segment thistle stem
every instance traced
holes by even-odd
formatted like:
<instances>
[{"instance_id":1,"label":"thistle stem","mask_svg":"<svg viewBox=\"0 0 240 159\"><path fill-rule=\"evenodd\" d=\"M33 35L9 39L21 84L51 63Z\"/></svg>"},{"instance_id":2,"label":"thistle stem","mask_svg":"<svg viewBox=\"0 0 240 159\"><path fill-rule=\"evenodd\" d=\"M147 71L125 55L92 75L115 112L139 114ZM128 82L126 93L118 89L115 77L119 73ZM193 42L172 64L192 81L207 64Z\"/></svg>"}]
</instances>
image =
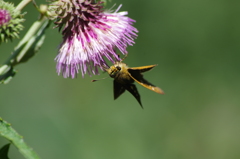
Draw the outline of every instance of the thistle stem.
<instances>
[{"instance_id":1,"label":"thistle stem","mask_svg":"<svg viewBox=\"0 0 240 159\"><path fill-rule=\"evenodd\" d=\"M26 5L32 1L33 0L23 0L17 5L16 10L21 11Z\"/></svg>"},{"instance_id":2,"label":"thistle stem","mask_svg":"<svg viewBox=\"0 0 240 159\"><path fill-rule=\"evenodd\" d=\"M30 27L28 31L23 38L18 44L15 48L14 50L15 50L8 60L4 63L7 65L13 65L11 66L18 64L18 63L27 52L25 51L26 52L21 51L17 51L17 50L21 50L21 47L32 37L46 21L48 19L44 18L43 18L33 23L31 27Z\"/></svg>"}]
</instances>

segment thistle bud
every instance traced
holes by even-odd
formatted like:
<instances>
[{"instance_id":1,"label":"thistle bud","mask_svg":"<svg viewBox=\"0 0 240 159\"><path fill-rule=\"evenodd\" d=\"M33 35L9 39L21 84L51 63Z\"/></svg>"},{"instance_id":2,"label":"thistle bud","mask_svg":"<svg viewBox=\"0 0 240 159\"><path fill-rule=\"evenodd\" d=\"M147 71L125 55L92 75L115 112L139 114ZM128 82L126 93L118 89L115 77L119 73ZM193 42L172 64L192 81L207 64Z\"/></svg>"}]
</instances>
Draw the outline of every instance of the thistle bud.
<instances>
[{"instance_id":1,"label":"thistle bud","mask_svg":"<svg viewBox=\"0 0 240 159\"><path fill-rule=\"evenodd\" d=\"M13 4L11 3L5 2L1 0L0 3L0 44L3 42L8 42L8 41L19 37L19 33L23 28L22 24L20 24L24 21L23 16L20 12L21 11L16 10Z\"/></svg>"}]
</instances>

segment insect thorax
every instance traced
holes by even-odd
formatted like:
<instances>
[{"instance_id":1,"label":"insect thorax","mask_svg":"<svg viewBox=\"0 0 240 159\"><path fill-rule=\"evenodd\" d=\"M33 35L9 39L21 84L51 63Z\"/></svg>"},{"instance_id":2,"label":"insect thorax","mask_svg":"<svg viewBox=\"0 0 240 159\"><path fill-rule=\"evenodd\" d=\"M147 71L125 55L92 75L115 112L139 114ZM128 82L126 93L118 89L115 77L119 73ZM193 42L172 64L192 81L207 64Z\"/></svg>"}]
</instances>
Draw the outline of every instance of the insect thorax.
<instances>
[{"instance_id":1,"label":"insect thorax","mask_svg":"<svg viewBox=\"0 0 240 159\"><path fill-rule=\"evenodd\" d=\"M134 81L129 75L128 70L128 66L124 63L118 62L116 63L107 70L108 74L109 72L110 77L114 78L117 82L124 84L131 83L135 82Z\"/></svg>"}]
</instances>

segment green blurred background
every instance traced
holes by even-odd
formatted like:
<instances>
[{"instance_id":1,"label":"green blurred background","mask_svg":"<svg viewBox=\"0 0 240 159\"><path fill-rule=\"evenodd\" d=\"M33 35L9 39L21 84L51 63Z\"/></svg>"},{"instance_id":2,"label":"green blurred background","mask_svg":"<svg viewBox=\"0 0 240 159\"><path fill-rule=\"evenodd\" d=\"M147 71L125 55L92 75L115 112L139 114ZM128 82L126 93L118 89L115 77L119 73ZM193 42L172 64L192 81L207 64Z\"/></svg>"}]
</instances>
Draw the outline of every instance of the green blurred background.
<instances>
[{"instance_id":1,"label":"green blurred background","mask_svg":"<svg viewBox=\"0 0 240 159\"><path fill-rule=\"evenodd\" d=\"M94 83L90 83L92 79L97 79L107 76L107 73L97 76L73 79L66 79L56 74L54 59L57 53L57 49L61 41L61 36L56 29L47 31L47 38L39 53L26 63L17 66L18 73L9 84L0 86L0 116L9 122L24 138L27 143L39 154L42 159L137 159L236 159L240 158L240 56L240 1L232 0L207 1L203 0L174 0L170 1L164 0L147 1L139 0L124 1L114 1L108 6L123 4L121 11L129 10L129 16L137 21L134 25L139 31L136 43L133 47L128 47L129 55L125 61L130 66L141 66L153 64L159 64L155 69L145 74L146 79L164 90L166 95L160 95L137 85L142 98L143 110L131 94L127 92L114 102L113 97L113 86L111 78ZM31 4L23 10L29 12L26 16L25 29L21 35L28 29L32 21L37 18L38 14ZM0 62L3 63L13 48L17 44L18 39L11 43L1 45L1 55ZM24 159L13 145L10 151L10 159ZM0 138L0 146L7 144L7 140ZM37 1L39 5L45 1Z\"/></svg>"}]
</instances>

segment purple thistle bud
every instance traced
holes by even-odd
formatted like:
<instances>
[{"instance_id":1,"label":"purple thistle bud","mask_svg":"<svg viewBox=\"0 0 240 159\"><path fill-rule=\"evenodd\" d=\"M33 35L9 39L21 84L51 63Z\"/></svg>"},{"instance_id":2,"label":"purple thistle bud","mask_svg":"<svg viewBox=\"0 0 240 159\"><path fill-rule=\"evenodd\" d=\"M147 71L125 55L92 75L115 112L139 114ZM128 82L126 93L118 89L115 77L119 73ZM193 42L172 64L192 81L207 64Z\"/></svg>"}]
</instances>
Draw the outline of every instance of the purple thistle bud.
<instances>
[{"instance_id":1,"label":"purple thistle bud","mask_svg":"<svg viewBox=\"0 0 240 159\"><path fill-rule=\"evenodd\" d=\"M9 21L10 21L11 17L8 11L6 10L0 9L0 26L6 25Z\"/></svg>"},{"instance_id":2,"label":"purple thistle bud","mask_svg":"<svg viewBox=\"0 0 240 159\"><path fill-rule=\"evenodd\" d=\"M19 10L16 10L16 9L12 3L5 2L1 0L0 1L0 44L4 42L9 42L7 41L20 37L18 36L23 27L21 23L25 20L23 18L23 14L21 14Z\"/></svg>"},{"instance_id":3,"label":"purple thistle bud","mask_svg":"<svg viewBox=\"0 0 240 159\"><path fill-rule=\"evenodd\" d=\"M87 72L89 75L94 74L98 74L98 67L104 69L101 67L107 65L104 59L104 57L114 63L115 60L120 60L114 49L118 48L123 54L127 54L126 47L134 44L134 40L137 36L137 29L132 26L135 21L126 16L127 12L116 12L119 10L112 12L102 11L102 2L95 3L91 0L72 0L70 1L60 0L51 4L49 15L56 19L56 27L62 28L63 40L60 46L59 53L55 59L57 62L57 70L58 74L62 74L64 78L70 77L75 78L80 69L82 73L82 78Z\"/></svg>"}]
</instances>

